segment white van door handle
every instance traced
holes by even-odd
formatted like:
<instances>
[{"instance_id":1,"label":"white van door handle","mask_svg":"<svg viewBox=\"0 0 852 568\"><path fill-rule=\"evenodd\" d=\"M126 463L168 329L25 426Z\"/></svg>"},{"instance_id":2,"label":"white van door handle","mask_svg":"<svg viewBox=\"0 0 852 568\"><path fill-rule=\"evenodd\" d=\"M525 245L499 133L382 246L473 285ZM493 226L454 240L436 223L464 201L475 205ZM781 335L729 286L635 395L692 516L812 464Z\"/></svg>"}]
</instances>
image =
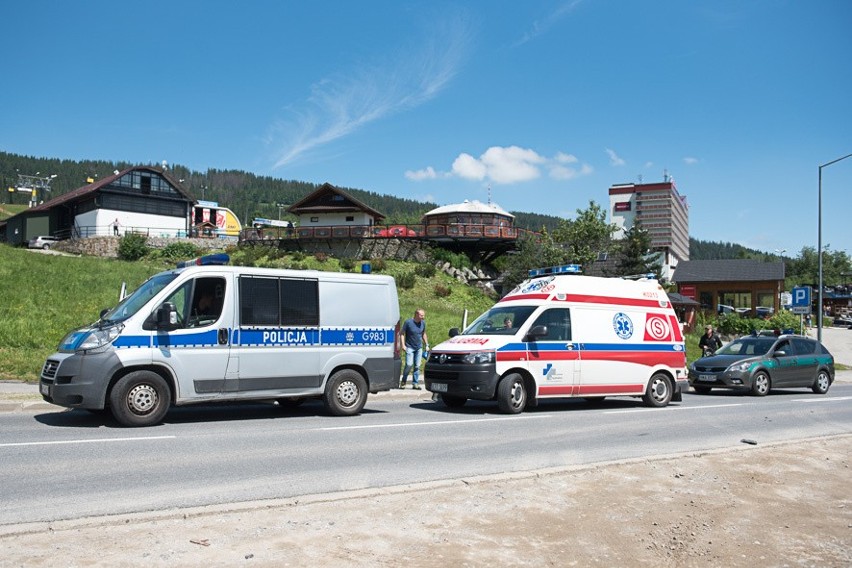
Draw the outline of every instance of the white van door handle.
<instances>
[{"instance_id":1,"label":"white van door handle","mask_svg":"<svg viewBox=\"0 0 852 568\"><path fill-rule=\"evenodd\" d=\"M221 345L226 345L228 342L228 329L226 328L220 328L218 331L218 343Z\"/></svg>"}]
</instances>

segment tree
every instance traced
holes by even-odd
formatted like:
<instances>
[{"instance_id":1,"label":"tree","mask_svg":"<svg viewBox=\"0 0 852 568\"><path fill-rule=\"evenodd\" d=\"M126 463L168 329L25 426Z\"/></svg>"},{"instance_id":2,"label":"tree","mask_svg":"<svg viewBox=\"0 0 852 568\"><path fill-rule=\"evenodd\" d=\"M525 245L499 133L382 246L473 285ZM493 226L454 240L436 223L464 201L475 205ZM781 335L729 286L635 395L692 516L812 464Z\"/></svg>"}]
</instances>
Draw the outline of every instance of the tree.
<instances>
[{"instance_id":1,"label":"tree","mask_svg":"<svg viewBox=\"0 0 852 568\"><path fill-rule=\"evenodd\" d=\"M519 238L519 245L517 251L506 258L501 274L502 280L502 291L505 295L527 278L530 269L542 267L554 266L568 263L566 252L562 247L555 245L547 232L543 231L540 238L523 236Z\"/></svg>"},{"instance_id":2,"label":"tree","mask_svg":"<svg viewBox=\"0 0 852 568\"><path fill-rule=\"evenodd\" d=\"M785 285L787 289L801 285L808 285L815 286L819 279L819 261L815 247L803 247L798 258L789 260L786 265L787 271ZM852 274L852 266L849 255L844 251L831 251L826 245L823 255L823 283L828 286L833 286L845 284L849 281Z\"/></svg>"},{"instance_id":3,"label":"tree","mask_svg":"<svg viewBox=\"0 0 852 568\"><path fill-rule=\"evenodd\" d=\"M577 217L572 220L561 220L559 226L553 233L553 241L565 250L568 261L585 266L591 265L597 258L600 253L611 252L613 248L612 235L616 231L616 226L606 222L606 211L594 201L590 201L588 209L583 210L577 209Z\"/></svg>"},{"instance_id":4,"label":"tree","mask_svg":"<svg viewBox=\"0 0 852 568\"><path fill-rule=\"evenodd\" d=\"M651 250L651 238L647 230L637 224L626 231L623 240L616 242L619 247L616 276L624 276L653 273L658 281L660 280L661 266L658 255Z\"/></svg>"}]
</instances>

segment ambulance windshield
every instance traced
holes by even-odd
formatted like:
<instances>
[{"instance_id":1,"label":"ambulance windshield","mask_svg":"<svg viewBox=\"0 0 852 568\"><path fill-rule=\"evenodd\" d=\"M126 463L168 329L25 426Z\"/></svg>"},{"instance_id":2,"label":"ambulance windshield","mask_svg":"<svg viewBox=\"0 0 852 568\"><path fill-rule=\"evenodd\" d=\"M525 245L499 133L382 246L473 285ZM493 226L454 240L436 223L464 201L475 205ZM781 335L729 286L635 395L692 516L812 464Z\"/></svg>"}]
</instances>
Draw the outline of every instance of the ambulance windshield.
<instances>
[{"instance_id":1,"label":"ambulance windshield","mask_svg":"<svg viewBox=\"0 0 852 568\"><path fill-rule=\"evenodd\" d=\"M478 318L464 331L462 335L513 335L517 333L520 327L522 327L531 314L536 310L536 306L520 306L506 307L497 305Z\"/></svg>"},{"instance_id":2,"label":"ambulance windshield","mask_svg":"<svg viewBox=\"0 0 852 568\"><path fill-rule=\"evenodd\" d=\"M177 277L177 274L173 271L156 274L145 282L131 294L122 301L114 308L107 312L101 319L101 324L105 323L109 324L123 321L135 314L138 311L153 297Z\"/></svg>"}]
</instances>

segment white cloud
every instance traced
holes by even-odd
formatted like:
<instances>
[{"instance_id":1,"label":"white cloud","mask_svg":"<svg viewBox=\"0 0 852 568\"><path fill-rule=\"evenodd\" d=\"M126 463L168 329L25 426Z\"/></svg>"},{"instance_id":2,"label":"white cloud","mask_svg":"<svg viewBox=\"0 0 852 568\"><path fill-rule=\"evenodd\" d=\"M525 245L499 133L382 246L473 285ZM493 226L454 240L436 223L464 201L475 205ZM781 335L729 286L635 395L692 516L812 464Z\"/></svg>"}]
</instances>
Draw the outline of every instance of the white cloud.
<instances>
[{"instance_id":1,"label":"white cloud","mask_svg":"<svg viewBox=\"0 0 852 568\"><path fill-rule=\"evenodd\" d=\"M513 47L517 47L535 39L540 36L546 33L573 10L583 0L572 0L561 4L543 18L533 21L528 30L525 31L521 37L513 43Z\"/></svg>"},{"instance_id":2,"label":"white cloud","mask_svg":"<svg viewBox=\"0 0 852 568\"><path fill-rule=\"evenodd\" d=\"M484 179L487 173L487 167L478 160L472 156L466 153L461 153L454 161L452 165L452 172L456 175L465 179L480 180Z\"/></svg>"},{"instance_id":3,"label":"white cloud","mask_svg":"<svg viewBox=\"0 0 852 568\"><path fill-rule=\"evenodd\" d=\"M610 161L610 166L625 166L626 162L616 154L616 152L606 147L605 151L609 155Z\"/></svg>"},{"instance_id":4,"label":"white cloud","mask_svg":"<svg viewBox=\"0 0 852 568\"><path fill-rule=\"evenodd\" d=\"M699 163L699 159L692 157L685 157L684 156L683 161L686 165L694 165L698 163Z\"/></svg>"},{"instance_id":5,"label":"white cloud","mask_svg":"<svg viewBox=\"0 0 852 568\"><path fill-rule=\"evenodd\" d=\"M461 17L439 28L430 30L412 42L412 48L389 49L387 53L396 53L396 57L355 71L326 78L312 86L312 94L305 103L289 109L293 116L291 120L279 121L270 128L267 139L270 144L278 145L273 170L296 161L322 146L353 133L369 123L418 106L433 98L447 86L458 70L467 50L467 42L470 32L468 22Z\"/></svg>"},{"instance_id":6,"label":"white cloud","mask_svg":"<svg viewBox=\"0 0 852 568\"><path fill-rule=\"evenodd\" d=\"M415 171L409 170L405 172L405 177L410 180L415 181L421 181L429 179L435 179L439 177L445 177L446 174L439 174L433 167L429 166L429 167Z\"/></svg>"},{"instance_id":7,"label":"white cloud","mask_svg":"<svg viewBox=\"0 0 852 568\"><path fill-rule=\"evenodd\" d=\"M645 169L649 169L653 167L654 165L654 163L650 161L649 161L645 163L644 168Z\"/></svg>"},{"instance_id":8,"label":"white cloud","mask_svg":"<svg viewBox=\"0 0 852 568\"><path fill-rule=\"evenodd\" d=\"M548 158L531 149L522 148L518 146L491 146L478 158L468 153L460 153L453 162L450 172L440 172L430 166L420 170L410 170L405 172L405 177L414 181L420 181L454 176L459 178L476 181L485 181L499 185L505 185L529 181L540 178L545 170L552 179L567 180L590 174L595 170L588 164L581 164L575 156L560 151L552 158Z\"/></svg>"}]
</instances>

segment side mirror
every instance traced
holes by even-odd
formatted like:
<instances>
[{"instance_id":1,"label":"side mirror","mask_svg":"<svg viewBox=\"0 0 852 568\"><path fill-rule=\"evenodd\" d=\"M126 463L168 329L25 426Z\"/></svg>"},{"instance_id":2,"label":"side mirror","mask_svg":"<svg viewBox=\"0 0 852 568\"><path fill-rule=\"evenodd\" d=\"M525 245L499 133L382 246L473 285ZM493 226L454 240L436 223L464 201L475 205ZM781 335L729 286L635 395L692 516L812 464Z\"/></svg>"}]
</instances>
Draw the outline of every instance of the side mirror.
<instances>
[{"instance_id":1,"label":"side mirror","mask_svg":"<svg viewBox=\"0 0 852 568\"><path fill-rule=\"evenodd\" d=\"M525 341L535 341L537 338L546 337L548 333L548 328L544 325L536 325L529 330L525 338Z\"/></svg>"},{"instance_id":2,"label":"side mirror","mask_svg":"<svg viewBox=\"0 0 852 568\"><path fill-rule=\"evenodd\" d=\"M460 334L460 332L459 328L455 327L454 327L450 329L448 333L451 338L456 336Z\"/></svg>"},{"instance_id":3,"label":"side mirror","mask_svg":"<svg viewBox=\"0 0 852 568\"><path fill-rule=\"evenodd\" d=\"M156 320L157 328L162 329L178 329L178 320L177 311L175 305L169 302L166 302L159 307L156 312Z\"/></svg>"},{"instance_id":4,"label":"side mirror","mask_svg":"<svg viewBox=\"0 0 852 568\"><path fill-rule=\"evenodd\" d=\"M777 350L779 351L775 351L773 355L775 357L782 357L787 355L786 351L782 350Z\"/></svg>"},{"instance_id":5,"label":"side mirror","mask_svg":"<svg viewBox=\"0 0 852 568\"><path fill-rule=\"evenodd\" d=\"M104 316L109 312L109 308L106 308L102 309L99 315L99 319L103 319Z\"/></svg>"}]
</instances>

